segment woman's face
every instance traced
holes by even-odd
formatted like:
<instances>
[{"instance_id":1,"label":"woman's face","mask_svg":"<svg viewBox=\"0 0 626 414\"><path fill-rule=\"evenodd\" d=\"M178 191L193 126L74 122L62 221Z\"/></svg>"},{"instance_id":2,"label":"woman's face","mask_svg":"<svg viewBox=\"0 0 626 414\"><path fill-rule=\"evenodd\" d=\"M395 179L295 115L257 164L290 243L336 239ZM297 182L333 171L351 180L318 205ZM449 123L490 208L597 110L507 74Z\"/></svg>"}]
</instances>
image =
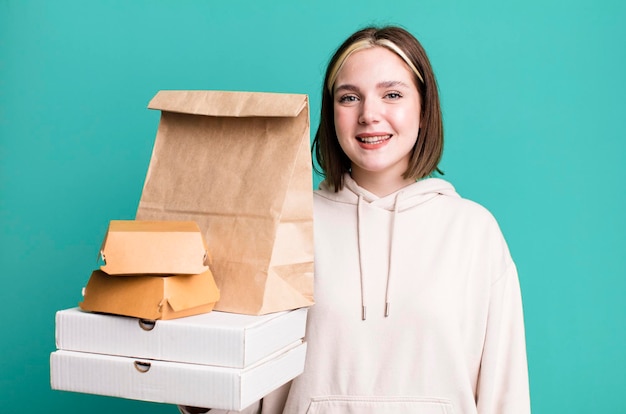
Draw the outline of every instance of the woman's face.
<instances>
[{"instance_id":1,"label":"woman's face","mask_svg":"<svg viewBox=\"0 0 626 414\"><path fill-rule=\"evenodd\" d=\"M386 183L387 193L392 192L414 181L405 179L401 176L407 169L412 150L416 142L420 125L420 96L416 86L413 73L400 57L383 47L373 47L354 52L345 62L337 76L334 88L334 116L336 132L340 146L352 162L352 176L358 184L379 195L384 195L372 190L374 183Z\"/></svg>"}]
</instances>

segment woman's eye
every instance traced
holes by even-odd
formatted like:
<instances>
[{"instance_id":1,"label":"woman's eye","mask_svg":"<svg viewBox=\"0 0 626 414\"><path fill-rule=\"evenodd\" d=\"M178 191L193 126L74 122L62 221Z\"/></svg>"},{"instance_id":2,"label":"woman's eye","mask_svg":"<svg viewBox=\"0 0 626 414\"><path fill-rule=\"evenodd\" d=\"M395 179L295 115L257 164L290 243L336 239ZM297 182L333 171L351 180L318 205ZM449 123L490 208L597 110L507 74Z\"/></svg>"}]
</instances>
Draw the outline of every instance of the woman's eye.
<instances>
[{"instance_id":1,"label":"woman's eye","mask_svg":"<svg viewBox=\"0 0 626 414\"><path fill-rule=\"evenodd\" d=\"M357 97L353 95L344 95L339 98L339 102L342 103L349 103L357 101Z\"/></svg>"},{"instance_id":2,"label":"woman's eye","mask_svg":"<svg viewBox=\"0 0 626 414\"><path fill-rule=\"evenodd\" d=\"M402 95L398 92L390 92L386 94L386 97L390 99L398 99L402 97Z\"/></svg>"}]
</instances>

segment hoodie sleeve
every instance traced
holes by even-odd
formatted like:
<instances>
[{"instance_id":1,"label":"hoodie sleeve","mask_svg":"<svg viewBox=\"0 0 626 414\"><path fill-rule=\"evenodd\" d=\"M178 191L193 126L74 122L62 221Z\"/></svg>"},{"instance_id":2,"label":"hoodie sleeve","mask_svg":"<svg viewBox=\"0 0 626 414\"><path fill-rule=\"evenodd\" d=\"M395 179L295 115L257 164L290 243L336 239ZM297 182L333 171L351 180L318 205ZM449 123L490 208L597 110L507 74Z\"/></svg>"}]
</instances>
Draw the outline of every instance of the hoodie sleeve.
<instances>
[{"instance_id":1,"label":"hoodie sleeve","mask_svg":"<svg viewBox=\"0 0 626 414\"><path fill-rule=\"evenodd\" d=\"M477 405L479 414L530 414L530 402L523 315L520 287L516 268L514 263L510 262L504 273L492 284L486 332L477 390Z\"/></svg>"}]
</instances>

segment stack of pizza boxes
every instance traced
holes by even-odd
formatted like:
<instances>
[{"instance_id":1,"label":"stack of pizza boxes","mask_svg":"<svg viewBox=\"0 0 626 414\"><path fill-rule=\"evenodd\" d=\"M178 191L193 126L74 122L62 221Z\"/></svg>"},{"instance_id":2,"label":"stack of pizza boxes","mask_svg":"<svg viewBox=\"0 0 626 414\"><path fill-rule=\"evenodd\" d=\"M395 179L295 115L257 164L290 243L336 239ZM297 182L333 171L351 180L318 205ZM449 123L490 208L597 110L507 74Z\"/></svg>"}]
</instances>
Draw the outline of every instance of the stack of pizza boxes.
<instances>
[{"instance_id":1,"label":"stack of pizza boxes","mask_svg":"<svg viewBox=\"0 0 626 414\"><path fill-rule=\"evenodd\" d=\"M301 373L304 361L305 347L303 343L306 308L258 316L212 311L220 293L209 268L210 257L197 224L192 221L130 221L111 221L100 252L104 265L92 273L83 292L83 300L78 307L59 311L56 315L56 351L51 354L51 381L53 389L157 402L237 410L242 409Z\"/></svg>"}]
</instances>

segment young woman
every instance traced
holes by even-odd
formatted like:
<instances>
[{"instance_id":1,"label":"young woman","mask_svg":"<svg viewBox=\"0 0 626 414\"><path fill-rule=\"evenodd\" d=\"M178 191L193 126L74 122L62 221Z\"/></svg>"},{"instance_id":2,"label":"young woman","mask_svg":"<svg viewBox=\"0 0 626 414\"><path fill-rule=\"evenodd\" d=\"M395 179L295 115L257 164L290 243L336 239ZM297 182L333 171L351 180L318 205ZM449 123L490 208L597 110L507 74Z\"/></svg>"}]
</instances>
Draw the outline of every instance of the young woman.
<instances>
[{"instance_id":1,"label":"young woman","mask_svg":"<svg viewBox=\"0 0 626 414\"><path fill-rule=\"evenodd\" d=\"M430 177L437 169L443 146L442 120L435 77L422 46L410 33L398 27L362 29L345 40L331 60L324 80L321 119L314 143L315 154L326 178L315 195L315 304L309 311L307 331L308 352L304 374L245 412L270 414L383 413L450 413L461 414L530 413L530 408L521 297L516 269L495 219L482 207L459 196L447 181Z\"/></svg>"}]
</instances>

